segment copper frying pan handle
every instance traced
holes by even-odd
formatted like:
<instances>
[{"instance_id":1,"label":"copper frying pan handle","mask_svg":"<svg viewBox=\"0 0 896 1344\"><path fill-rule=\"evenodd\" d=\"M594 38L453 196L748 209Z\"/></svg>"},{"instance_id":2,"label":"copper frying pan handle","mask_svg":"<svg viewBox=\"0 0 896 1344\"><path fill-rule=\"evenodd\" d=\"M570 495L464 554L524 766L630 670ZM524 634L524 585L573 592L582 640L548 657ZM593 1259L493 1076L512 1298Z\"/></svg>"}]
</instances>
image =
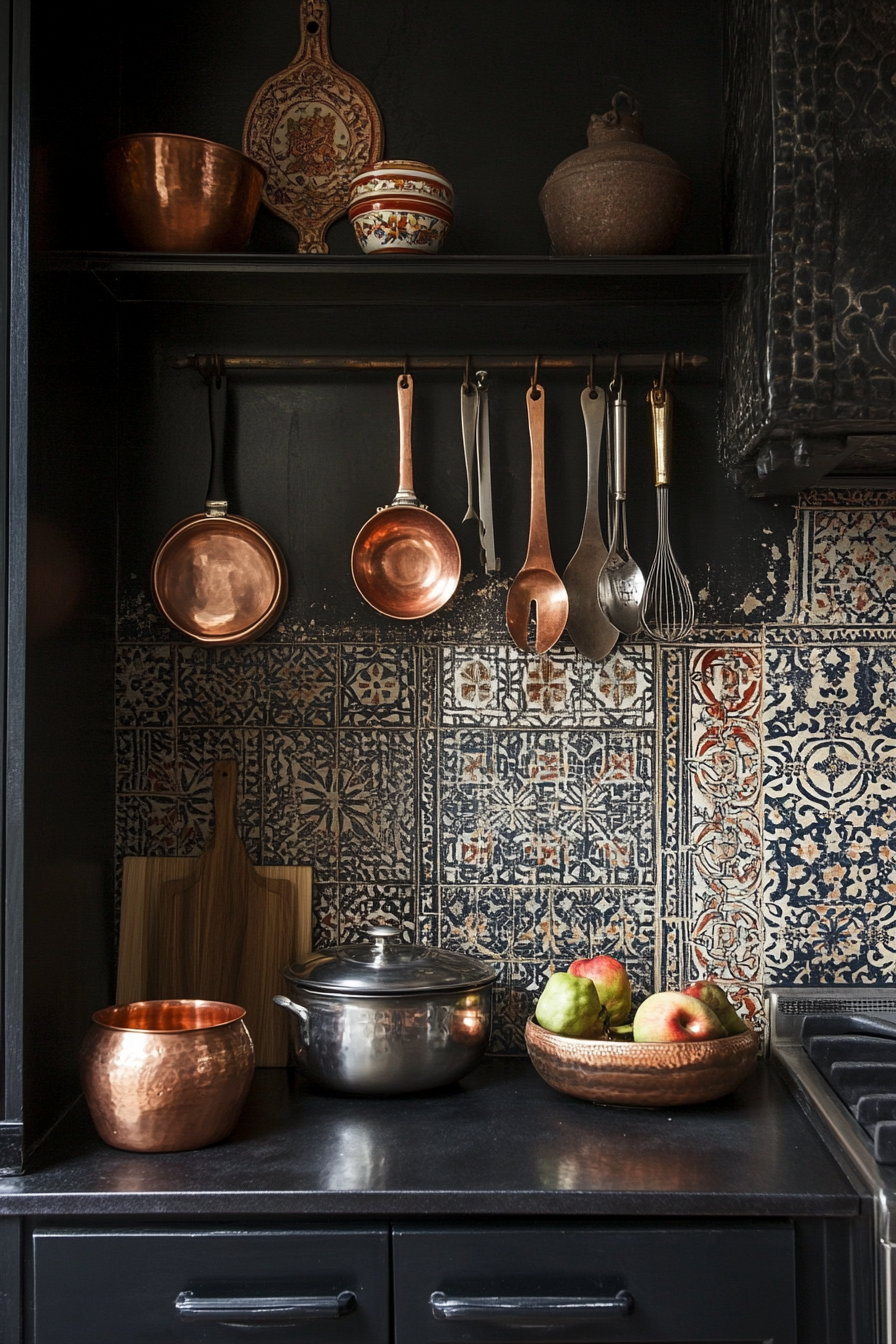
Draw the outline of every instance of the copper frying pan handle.
<instances>
[{"instance_id":1,"label":"copper frying pan handle","mask_svg":"<svg viewBox=\"0 0 896 1344\"><path fill-rule=\"evenodd\" d=\"M420 507L419 502L414 492L413 480L412 437L413 377L408 373L402 373L397 380L400 443L398 492L392 502L393 506L398 505Z\"/></svg>"},{"instance_id":2,"label":"copper frying pan handle","mask_svg":"<svg viewBox=\"0 0 896 1344\"><path fill-rule=\"evenodd\" d=\"M228 509L223 473L223 450L226 409L227 384L225 375L219 374L208 377L208 396L211 448L211 467L206 502L206 514L210 517L223 517L227 515Z\"/></svg>"}]
</instances>

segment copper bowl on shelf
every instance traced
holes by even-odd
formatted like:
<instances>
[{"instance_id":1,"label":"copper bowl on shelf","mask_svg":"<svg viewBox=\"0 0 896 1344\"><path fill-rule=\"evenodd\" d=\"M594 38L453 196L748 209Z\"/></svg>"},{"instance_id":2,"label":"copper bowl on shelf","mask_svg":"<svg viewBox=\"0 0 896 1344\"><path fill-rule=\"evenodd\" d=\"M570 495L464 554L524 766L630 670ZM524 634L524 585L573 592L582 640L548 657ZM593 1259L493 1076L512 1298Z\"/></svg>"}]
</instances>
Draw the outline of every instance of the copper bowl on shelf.
<instances>
[{"instance_id":1,"label":"copper bowl on shelf","mask_svg":"<svg viewBox=\"0 0 896 1344\"><path fill-rule=\"evenodd\" d=\"M632 1107L662 1107L695 1104L717 1099L733 1091L754 1069L757 1057L757 1038L751 1028L740 1034L715 1040L657 1043L571 1038L547 1031L531 1017L526 1024L525 1041L533 1065L547 1083L561 1092L595 1102Z\"/></svg>"},{"instance_id":2,"label":"copper bowl on shelf","mask_svg":"<svg viewBox=\"0 0 896 1344\"><path fill-rule=\"evenodd\" d=\"M136 250L191 253L240 251L247 245L260 201L266 173L256 162L231 147L197 137L157 133L124 135L107 146L105 161L106 190L112 213L129 246Z\"/></svg>"},{"instance_id":3,"label":"copper bowl on shelf","mask_svg":"<svg viewBox=\"0 0 896 1344\"><path fill-rule=\"evenodd\" d=\"M201 1148L224 1139L235 1126L251 1083L254 1069L254 1046L244 1023L245 1009L229 1003L197 999L162 999L108 1007L93 1014L93 1024L81 1047L81 1079L90 1114L101 1138L112 1147L139 1152L170 1152Z\"/></svg>"}]
</instances>

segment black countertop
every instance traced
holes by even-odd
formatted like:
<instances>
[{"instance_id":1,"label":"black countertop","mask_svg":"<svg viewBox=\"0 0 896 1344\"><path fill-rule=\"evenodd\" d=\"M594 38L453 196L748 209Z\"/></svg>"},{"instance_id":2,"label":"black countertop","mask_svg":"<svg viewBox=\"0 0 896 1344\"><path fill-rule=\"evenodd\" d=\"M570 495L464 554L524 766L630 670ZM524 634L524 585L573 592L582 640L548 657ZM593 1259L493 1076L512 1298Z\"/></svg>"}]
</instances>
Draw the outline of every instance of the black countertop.
<instances>
[{"instance_id":1,"label":"black countertop","mask_svg":"<svg viewBox=\"0 0 896 1344\"><path fill-rule=\"evenodd\" d=\"M342 1097L317 1091L284 1070L258 1070L241 1122L228 1142L189 1153L144 1155L110 1149L97 1138L82 1100L34 1155L27 1175L0 1179L0 1215L28 1215L378 1217L444 1215L855 1216L860 1199L773 1068L764 1064L730 1097L701 1106L663 1110L604 1108L550 1090L525 1059L488 1061L460 1083L435 1092L397 1098Z\"/></svg>"}]
</instances>

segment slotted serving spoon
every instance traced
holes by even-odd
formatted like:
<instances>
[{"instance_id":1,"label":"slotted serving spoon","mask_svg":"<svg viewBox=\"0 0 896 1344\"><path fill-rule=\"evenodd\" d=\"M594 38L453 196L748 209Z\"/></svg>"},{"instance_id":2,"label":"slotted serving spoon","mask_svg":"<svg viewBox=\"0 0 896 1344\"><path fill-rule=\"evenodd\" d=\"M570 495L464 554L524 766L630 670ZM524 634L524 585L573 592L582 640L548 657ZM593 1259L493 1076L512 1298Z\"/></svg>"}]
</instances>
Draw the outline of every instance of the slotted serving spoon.
<instances>
[{"instance_id":1,"label":"slotted serving spoon","mask_svg":"<svg viewBox=\"0 0 896 1344\"><path fill-rule=\"evenodd\" d=\"M626 466L627 404L622 398L621 382L613 406L613 491L614 499L609 553L600 574L598 585L598 592L600 604L608 620L623 634L636 634L640 622L640 605L644 587L644 574L629 553L627 531L626 506Z\"/></svg>"},{"instance_id":2,"label":"slotted serving spoon","mask_svg":"<svg viewBox=\"0 0 896 1344\"><path fill-rule=\"evenodd\" d=\"M526 393L531 446L531 506L528 548L524 565L517 575L508 593L506 607L507 626L512 639L521 650L543 653L552 647L562 635L567 622L568 600L565 586L554 568L549 540L545 498L544 455L544 390L535 382ZM533 606L535 634L532 649L529 640L530 618Z\"/></svg>"},{"instance_id":3,"label":"slotted serving spoon","mask_svg":"<svg viewBox=\"0 0 896 1344\"><path fill-rule=\"evenodd\" d=\"M586 657L597 662L607 656L617 641L619 632L606 617L598 600L598 578L608 554L600 522L599 473L601 446L607 399L603 390L589 385L581 393L581 405L585 423L587 452L587 490L584 523L578 548L564 572L563 581L568 593L569 609L567 628L574 645Z\"/></svg>"}]
</instances>

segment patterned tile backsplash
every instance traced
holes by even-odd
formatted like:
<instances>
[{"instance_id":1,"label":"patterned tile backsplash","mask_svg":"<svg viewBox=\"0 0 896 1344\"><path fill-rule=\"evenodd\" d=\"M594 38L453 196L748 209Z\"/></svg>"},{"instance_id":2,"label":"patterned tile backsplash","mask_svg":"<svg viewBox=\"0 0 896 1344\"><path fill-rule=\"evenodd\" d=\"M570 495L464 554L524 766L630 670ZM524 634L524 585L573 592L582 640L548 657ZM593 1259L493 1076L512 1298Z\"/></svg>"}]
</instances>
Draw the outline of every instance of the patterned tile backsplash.
<instances>
[{"instance_id":1,"label":"patterned tile backsplash","mask_svg":"<svg viewBox=\"0 0 896 1344\"><path fill-rule=\"evenodd\" d=\"M240 765L240 829L255 861L269 864L307 862L315 868L314 940L320 946L358 938L370 920L395 921L407 937L466 952L494 963L499 976L493 1050L518 1053L526 1017L548 974L578 956L605 951L625 961L639 996L698 977L717 977L760 1024L763 984L882 983L896 975L896 516L889 495L814 492L799 501L794 546L796 584L786 622L737 630L701 630L679 647L624 641L599 665L565 644L537 657L497 642L368 644L282 639L214 652L183 642L150 623L139 640L132 619L121 621L117 684L118 854L194 855L211 832L211 762L232 755Z\"/></svg>"}]
</instances>

